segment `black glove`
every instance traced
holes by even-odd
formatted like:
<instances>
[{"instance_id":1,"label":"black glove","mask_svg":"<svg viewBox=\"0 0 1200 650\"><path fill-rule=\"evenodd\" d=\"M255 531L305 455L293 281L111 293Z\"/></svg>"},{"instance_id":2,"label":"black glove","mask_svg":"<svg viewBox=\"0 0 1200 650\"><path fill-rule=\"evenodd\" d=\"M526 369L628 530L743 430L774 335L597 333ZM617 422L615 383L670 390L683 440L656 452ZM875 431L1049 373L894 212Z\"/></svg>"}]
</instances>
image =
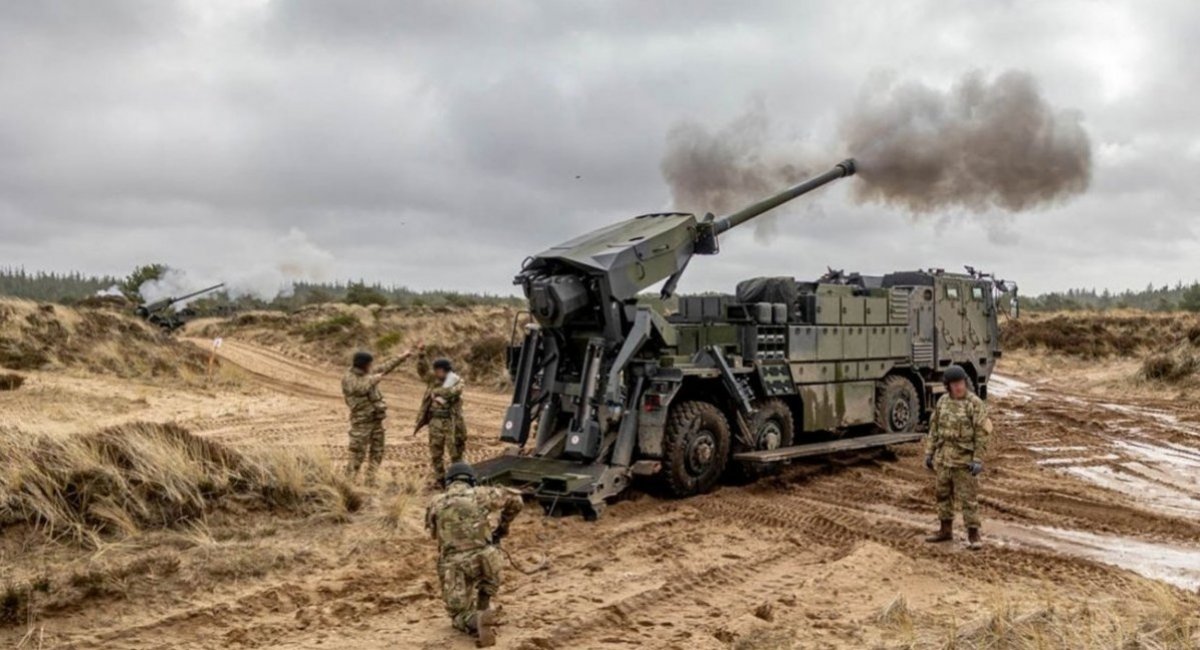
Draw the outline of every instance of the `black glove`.
<instances>
[{"instance_id":1,"label":"black glove","mask_svg":"<svg viewBox=\"0 0 1200 650\"><path fill-rule=\"evenodd\" d=\"M982 473L983 469L983 463L980 461L972 461L968 466L969 473L973 476L977 476Z\"/></svg>"},{"instance_id":2,"label":"black glove","mask_svg":"<svg viewBox=\"0 0 1200 650\"><path fill-rule=\"evenodd\" d=\"M507 524L499 524L492 534L492 544L498 544L509 532Z\"/></svg>"},{"instance_id":3,"label":"black glove","mask_svg":"<svg viewBox=\"0 0 1200 650\"><path fill-rule=\"evenodd\" d=\"M934 469L934 457L931 453L925 457L924 465L927 469L931 471Z\"/></svg>"}]
</instances>

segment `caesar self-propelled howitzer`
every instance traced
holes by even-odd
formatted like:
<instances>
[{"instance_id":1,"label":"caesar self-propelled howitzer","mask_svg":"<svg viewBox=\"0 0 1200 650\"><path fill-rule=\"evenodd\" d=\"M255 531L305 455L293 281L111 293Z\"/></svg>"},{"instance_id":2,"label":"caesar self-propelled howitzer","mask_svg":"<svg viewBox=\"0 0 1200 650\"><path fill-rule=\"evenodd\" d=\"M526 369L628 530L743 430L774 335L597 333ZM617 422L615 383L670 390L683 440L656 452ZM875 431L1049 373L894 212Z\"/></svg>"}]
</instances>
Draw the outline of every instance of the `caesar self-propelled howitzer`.
<instances>
[{"instance_id":1,"label":"caesar self-propelled howitzer","mask_svg":"<svg viewBox=\"0 0 1200 650\"><path fill-rule=\"evenodd\" d=\"M482 462L477 468L483 480L519 488L551 510L570 505L593 517L638 476L656 477L676 497L708 492L727 473L750 475L794 458L915 441L941 386L941 370L956 362L969 370L976 391L983 396L999 350L996 289L1008 285L977 273L959 274L933 270L870 276L832 272L811 283L788 277L756 278L739 283L735 295L680 296L678 313L665 317L637 299L641 292L661 282L663 299L672 295L692 256L717 254L720 234L799 196L855 172L854 160L843 161L827 172L722 218L674 212L646 214L597 230L528 258L514 281L525 290L531 317L518 344L516 324L509 367L515 389L501 428L501 439L513 445L507 454Z\"/></svg>"}]
</instances>

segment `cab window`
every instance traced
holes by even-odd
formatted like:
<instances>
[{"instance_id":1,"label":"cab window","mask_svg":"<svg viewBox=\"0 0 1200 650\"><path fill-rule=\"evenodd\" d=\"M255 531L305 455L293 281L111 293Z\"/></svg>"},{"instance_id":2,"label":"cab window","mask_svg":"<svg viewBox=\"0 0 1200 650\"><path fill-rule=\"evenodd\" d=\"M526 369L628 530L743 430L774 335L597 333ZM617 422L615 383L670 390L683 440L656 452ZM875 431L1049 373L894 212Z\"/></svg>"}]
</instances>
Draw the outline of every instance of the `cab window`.
<instances>
[{"instance_id":1,"label":"cab window","mask_svg":"<svg viewBox=\"0 0 1200 650\"><path fill-rule=\"evenodd\" d=\"M953 300L957 300L959 297L959 292L957 287L952 285L946 285L946 298Z\"/></svg>"},{"instance_id":2,"label":"cab window","mask_svg":"<svg viewBox=\"0 0 1200 650\"><path fill-rule=\"evenodd\" d=\"M978 286L974 286L971 291L973 300L983 300L983 289Z\"/></svg>"}]
</instances>

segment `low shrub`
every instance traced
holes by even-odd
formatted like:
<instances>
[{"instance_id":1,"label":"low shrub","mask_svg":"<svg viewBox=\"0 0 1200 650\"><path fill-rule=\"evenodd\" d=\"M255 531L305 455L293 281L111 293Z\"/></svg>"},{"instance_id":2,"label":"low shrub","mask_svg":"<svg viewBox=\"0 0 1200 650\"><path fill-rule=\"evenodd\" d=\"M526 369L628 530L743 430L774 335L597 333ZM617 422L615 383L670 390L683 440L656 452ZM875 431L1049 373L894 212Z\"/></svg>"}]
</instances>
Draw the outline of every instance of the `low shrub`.
<instances>
[{"instance_id":1,"label":"low shrub","mask_svg":"<svg viewBox=\"0 0 1200 650\"><path fill-rule=\"evenodd\" d=\"M0 391L10 391L18 389L24 384L25 378L24 376L14 373L0 373Z\"/></svg>"},{"instance_id":2,"label":"low shrub","mask_svg":"<svg viewBox=\"0 0 1200 650\"><path fill-rule=\"evenodd\" d=\"M376 350L381 354L385 354L399 344L403 337L401 333L397 331L391 331L378 337L376 344Z\"/></svg>"},{"instance_id":3,"label":"low shrub","mask_svg":"<svg viewBox=\"0 0 1200 650\"><path fill-rule=\"evenodd\" d=\"M1200 367L1200 360L1189 353L1179 353L1175 354L1158 354L1150 356L1143 361L1140 373L1144 379L1169 383L1178 383L1193 376Z\"/></svg>"}]
</instances>

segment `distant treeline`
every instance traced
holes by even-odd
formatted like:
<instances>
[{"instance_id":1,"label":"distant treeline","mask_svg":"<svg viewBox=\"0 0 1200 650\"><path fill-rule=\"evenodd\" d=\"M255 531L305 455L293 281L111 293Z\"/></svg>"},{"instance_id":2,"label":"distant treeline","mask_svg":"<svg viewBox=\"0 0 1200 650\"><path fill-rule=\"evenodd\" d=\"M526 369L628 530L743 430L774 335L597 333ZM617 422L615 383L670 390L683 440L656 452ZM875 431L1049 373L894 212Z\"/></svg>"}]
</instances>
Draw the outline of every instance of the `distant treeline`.
<instances>
[{"instance_id":1,"label":"distant treeline","mask_svg":"<svg viewBox=\"0 0 1200 650\"><path fill-rule=\"evenodd\" d=\"M1022 308L1039 311L1085 310L1102 311L1113 309L1136 309L1148 311L1183 311L1200 312L1200 283L1194 282L1188 285L1178 281L1174 286L1166 285L1159 287L1151 285L1140 291L1127 290L1119 293L1114 293L1106 289L1099 291L1095 289L1071 289L1065 292L1052 292L1033 297L1022 297Z\"/></svg>"},{"instance_id":2,"label":"distant treeline","mask_svg":"<svg viewBox=\"0 0 1200 650\"><path fill-rule=\"evenodd\" d=\"M325 283L297 283L291 296L281 296L269 301L248 297L232 300L220 295L194 302L191 306L201 312L250 309L272 309L291 310L305 305L329 302L407 306L427 306L520 305L525 302L518 297L447 291L417 291L401 286L365 283L361 281L349 280ZM78 273L30 272L20 268L0 268L0 295L16 297L46 302L73 304L111 288L119 291L129 284L128 279L108 276L88 276Z\"/></svg>"},{"instance_id":3,"label":"distant treeline","mask_svg":"<svg viewBox=\"0 0 1200 650\"><path fill-rule=\"evenodd\" d=\"M28 272L22 268L0 268L0 295L16 297L47 302L74 302L118 284L121 279L107 276L86 276L77 272L62 274L51 272Z\"/></svg>"},{"instance_id":4,"label":"distant treeline","mask_svg":"<svg viewBox=\"0 0 1200 650\"><path fill-rule=\"evenodd\" d=\"M525 301L519 297L447 291L417 291L401 286L349 280L327 283L297 283L291 296L274 298L271 302L247 297L234 301L221 297L202 300L192 305L200 310L280 309L288 311L305 305L327 302L348 302L358 304L441 307L446 306L499 305L521 306ZM1108 290L1076 289L1033 296L1022 296L1022 309L1034 311L1137 309L1149 311L1200 311L1200 284L1178 282L1174 285L1148 286L1144 290L1115 293ZM29 272L21 268L0 268L0 294L41 301L71 304L104 290L128 284L129 279L107 276L86 276L79 273Z\"/></svg>"},{"instance_id":5,"label":"distant treeline","mask_svg":"<svg viewBox=\"0 0 1200 650\"><path fill-rule=\"evenodd\" d=\"M348 302L356 304L373 304L407 306L431 306L524 305L524 298L478 293L466 293L440 290L418 291L397 285L368 284L362 281L347 281L328 283L296 283L292 297L277 298L268 305L284 308L292 308L309 304L329 302Z\"/></svg>"}]
</instances>

